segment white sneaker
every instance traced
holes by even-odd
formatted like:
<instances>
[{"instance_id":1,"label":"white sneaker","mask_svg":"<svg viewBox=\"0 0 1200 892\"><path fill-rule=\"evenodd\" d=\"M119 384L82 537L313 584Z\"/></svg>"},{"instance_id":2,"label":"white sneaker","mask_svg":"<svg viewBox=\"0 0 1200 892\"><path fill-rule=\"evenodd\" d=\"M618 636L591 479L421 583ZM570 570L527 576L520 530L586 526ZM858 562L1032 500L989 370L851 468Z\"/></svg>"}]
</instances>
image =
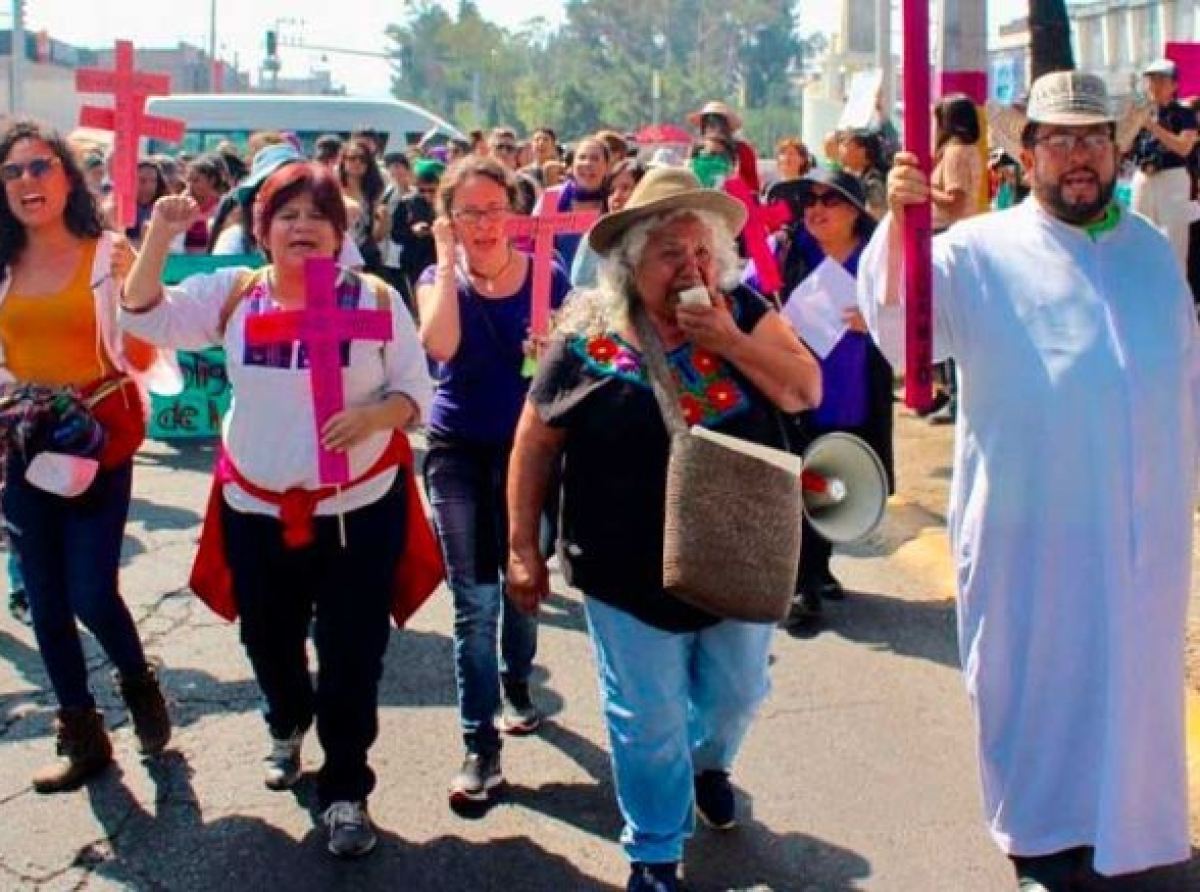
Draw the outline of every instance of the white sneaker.
<instances>
[{"instance_id":1,"label":"white sneaker","mask_svg":"<svg viewBox=\"0 0 1200 892\"><path fill-rule=\"evenodd\" d=\"M301 752L305 732L299 731L286 738L272 738L272 748L270 754L265 758L266 766L264 777L264 783L270 790L281 791L289 789L295 785L302 773Z\"/></svg>"}]
</instances>

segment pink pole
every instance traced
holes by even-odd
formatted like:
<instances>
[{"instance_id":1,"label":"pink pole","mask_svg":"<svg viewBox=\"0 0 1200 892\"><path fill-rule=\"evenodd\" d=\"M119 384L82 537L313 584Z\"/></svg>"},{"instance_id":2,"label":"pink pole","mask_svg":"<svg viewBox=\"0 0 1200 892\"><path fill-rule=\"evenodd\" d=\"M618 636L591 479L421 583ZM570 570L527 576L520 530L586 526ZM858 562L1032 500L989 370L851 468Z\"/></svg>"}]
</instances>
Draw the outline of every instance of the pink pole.
<instances>
[{"instance_id":1,"label":"pink pole","mask_svg":"<svg viewBox=\"0 0 1200 892\"><path fill-rule=\"evenodd\" d=\"M906 312L905 404L919 411L928 408L932 400L932 380L931 213L930 204L926 203L906 207L904 231L904 256ZM930 135L931 131L929 19L928 0L903 0L903 61L904 139L906 149L917 156L919 168L927 174L931 171Z\"/></svg>"}]
</instances>

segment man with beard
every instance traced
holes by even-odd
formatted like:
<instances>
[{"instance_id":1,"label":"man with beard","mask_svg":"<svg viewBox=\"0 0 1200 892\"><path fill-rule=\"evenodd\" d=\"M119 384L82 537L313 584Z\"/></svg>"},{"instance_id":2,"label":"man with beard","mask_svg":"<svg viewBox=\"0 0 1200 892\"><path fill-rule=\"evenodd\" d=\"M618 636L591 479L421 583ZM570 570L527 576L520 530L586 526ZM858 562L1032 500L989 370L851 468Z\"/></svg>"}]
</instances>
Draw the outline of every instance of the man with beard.
<instances>
[{"instance_id":1,"label":"man with beard","mask_svg":"<svg viewBox=\"0 0 1200 892\"><path fill-rule=\"evenodd\" d=\"M1103 82L1093 75L1062 71L1043 76L1031 87L1020 158L1031 179L1032 196L1015 208L966 220L933 240L934 359L953 354L960 366L960 406L948 528L957 568L959 649L977 727L984 804L992 836L1014 862L1021 890L1078 890L1105 876L1137 874L1189 858L1184 711L1184 648L1200 418L1200 346L1188 288L1167 240L1145 220L1112 201L1119 151ZM902 219L905 206L928 200L928 183L911 154L901 153L888 180L889 214L859 263L860 304L873 332L903 330L893 317L902 301ZM892 362L902 363L895 337L880 337ZM1148 876L1119 888L1154 889Z\"/></svg>"}]
</instances>

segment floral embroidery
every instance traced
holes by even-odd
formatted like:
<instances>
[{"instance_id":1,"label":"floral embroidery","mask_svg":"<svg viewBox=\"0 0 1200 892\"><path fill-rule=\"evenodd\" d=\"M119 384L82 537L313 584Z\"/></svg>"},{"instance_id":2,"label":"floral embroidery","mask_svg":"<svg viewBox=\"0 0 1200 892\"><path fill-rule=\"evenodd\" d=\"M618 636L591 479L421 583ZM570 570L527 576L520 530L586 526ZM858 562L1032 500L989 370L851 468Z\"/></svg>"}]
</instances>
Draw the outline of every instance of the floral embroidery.
<instances>
[{"instance_id":1,"label":"floral embroidery","mask_svg":"<svg viewBox=\"0 0 1200 892\"><path fill-rule=\"evenodd\" d=\"M718 356L688 344L668 354L668 359L680 393L680 406L687 425L700 424L711 427L747 410L750 405L748 398L733 376L730 367ZM575 338L571 348L593 373L604 376L612 376L649 389L649 382L639 353L619 335L612 333L590 338Z\"/></svg>"}]
</instances>

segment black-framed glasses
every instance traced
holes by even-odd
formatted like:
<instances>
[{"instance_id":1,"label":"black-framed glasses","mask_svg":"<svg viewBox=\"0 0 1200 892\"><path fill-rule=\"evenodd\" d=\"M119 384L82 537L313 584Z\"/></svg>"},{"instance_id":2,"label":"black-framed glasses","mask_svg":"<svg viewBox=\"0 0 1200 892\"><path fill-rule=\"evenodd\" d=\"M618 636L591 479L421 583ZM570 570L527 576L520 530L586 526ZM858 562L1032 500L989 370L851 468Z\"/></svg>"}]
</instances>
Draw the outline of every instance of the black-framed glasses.
<instances>
[{"instance_id":1,"label":"black-framed glasses","mask_svg":"<svg viewBox=\"0 0 1200 892\"><path fill-rule=\"evenodd\" d=\"M500 153L513 153L517 151L517 145L510 143L498 143L493 145L493 151Z\"/></svg>"},{"instance_id":2,"label":"black-framed glasses","mask_svg":"<svg viewBox=\"0 0 1200 892\"><path fill-rule=\"evenodd\" d=\"M848 203L845 197L835 190L829 190L824 192L808 191L800 195L797 200L799 207L806 210L817 206L818 204L827 208L831 208Z\"/></svg>"},{"instance_id":3,"label":"black-framed glasses","mask_svg":"<svg viewBox=\"0 0 1200 892\"><path fill-rule=\"evenodd\" d=\"M478 225L485 220L490 223L497 223L511 210L506 206L494 206L485 208L467 208L452 210L451 215L454 220L474 226Z\"/></svg>"},{"instance_id":4,"label":"black-framed glasses","mask_svg":"<svg viewBox=\"0 0 1200 892\"><path fill-rule=\"evenodd\" d=\"M1113 143L1112 135L1108 131L1080 134L1063 132L1051 134L1037 138L1035 142L1046 147L1049 151L1059 155L1067 155L1074 151L1077 147L1081 146L1091 153L1098 153L1112 147Z\"/></svg>"},{"instance_id":5,"label":"black-framed glasses","mask_svg":"<svg viewBox=\"0 0 1200 892\"><path fill-rule=\"evenodd\" d=\"M27 172L32 178L40 180L49 174L53 169L61 164L61 159L55 156L48 156L33 159L26 163L10 162L0 166L0 179L7 183L17 181Z\"/></svg>"}]
</instances>

